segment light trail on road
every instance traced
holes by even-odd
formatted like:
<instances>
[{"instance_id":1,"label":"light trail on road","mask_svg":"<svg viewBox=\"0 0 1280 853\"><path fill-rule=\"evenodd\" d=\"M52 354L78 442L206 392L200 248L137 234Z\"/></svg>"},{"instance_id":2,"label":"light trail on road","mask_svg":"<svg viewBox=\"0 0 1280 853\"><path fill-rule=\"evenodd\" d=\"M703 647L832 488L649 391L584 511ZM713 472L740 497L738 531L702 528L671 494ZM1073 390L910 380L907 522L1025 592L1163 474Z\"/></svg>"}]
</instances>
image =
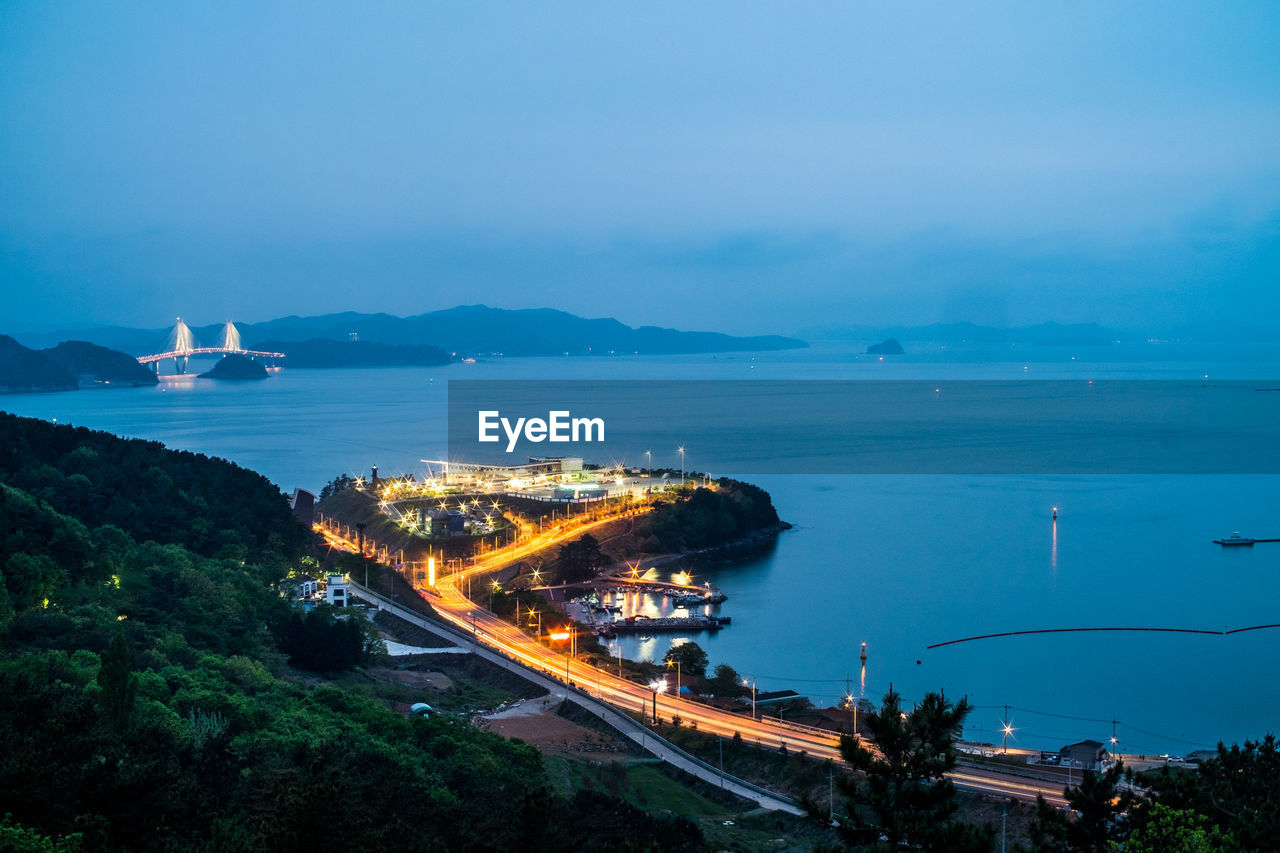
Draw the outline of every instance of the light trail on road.
<instances>
[{"instance_id":1,"label":"light trail on road","mask_svg":"<svg viewBox=\"0 0 1280 853\"><path fill-rule=\"evenodd\" d=\"M680 717L683 725L696 726L697 730L728 738L736 735L759 746L801 752L818 759L830 759L843 765L839 733L777 719L747 717L655 690L571 657L567 648L564 654L544 646L519 628L467 598L463 591L464 579L505 569L515 562L609 524L651 511L647 505L608 515L563 522L540 533L477 558L474 565L438 579L435 590L419 590L441 619L474 639L533 670L544 673L628 712L638 712L650 720L656 700L658 718ZM1040 794L1053 805L1064 805L1061 785L967 766L948 774L957 787L975 792L1032 801ZM356 544L317 525L331 546L356 552Z\"/></svg>"}]
</instances>

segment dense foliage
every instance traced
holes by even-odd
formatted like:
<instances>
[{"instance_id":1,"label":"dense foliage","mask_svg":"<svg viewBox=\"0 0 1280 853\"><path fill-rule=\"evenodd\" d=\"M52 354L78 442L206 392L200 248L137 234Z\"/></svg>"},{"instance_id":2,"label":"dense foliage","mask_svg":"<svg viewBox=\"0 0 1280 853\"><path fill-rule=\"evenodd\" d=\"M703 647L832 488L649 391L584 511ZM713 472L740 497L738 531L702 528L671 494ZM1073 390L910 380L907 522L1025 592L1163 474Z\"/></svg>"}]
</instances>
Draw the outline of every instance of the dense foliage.
<instances>
[{"instance_id":1,"label":"dense foliage","mask_svg":"<svg viewBox=\"0 0 1280 853\"><path fill-rule=\"evenodd\" d=\"M1173 809L1190 811L1202 817L1223 836L1222 850L1280 851L1280 746L1275 735L1269 734L1259 741L1247 741L1242 745L1219 745L1217 755L1201 764L1197 773L1168 767L1139 775L1139 781L1150 788L1155 799ZM1146 816L1141 807L1135 810L1134 823L1141 826Z\"/></svg>"},{"instance_id":2,"label":"dense foliage","mask_svg":"<svg viewBox=\"0 0 1280 853\"><path fill-rule=\"evenodd\" d=\"M700 850L702 837L693 825L646 815L617 800L576 802L549 794L538 752L449 717L407 718L374 700L326 684L308 688L286 668L282 647L300 663L356 654L356 623L323 608L299 618L275 590L290 569L301 569L310 534L296 523L283 496L261 476L222 461L83 430L0 416L0 661L0 846L22 850L265 850L550 851L584 849Z\"/></svg>"},{"instance_id":3,"label":"dense foliage","mask_svg":"<svg viewBox=\"0 0 1280 853\"><path fill-rule=\"evenodd\" d=\"M93 529L108 525L126 532L136 542L152 540L180 546L200 556L236 559L276 567L309 540L310 533L293 520L286 497L264 477L233 464L198 454L166 450L158 442L123 440L104 432L49 424L0 412L0 480Z\"/></svg>"},{"instance_id":4,"label":"dense foliage","mask_svg":"<svg viewBox=\"0 0 1280 853\"><path fill-rule=\"evenodd\" d=\"M730 479L717 480L716 489L696 488L687 500L667 503L637 522L637 532L646 550L654 552L704 548L721 546L760 531L776 528L781 522L767 492L754 485Z\"/></svg>"},{"instance_id":5,"label":"dense foliage","mask_svg":"<svg viewBox=\"0 0 1280 853\"><path fill-rule=\"evenodd\" d=\"M347 670L369 661L377 654L385 651L382 642L369 622L358 614L344 612L327 605L321 605L307 613L294 611L283 628L280 650L288 655L291 664L308 670L320 672L337 672Z\"/></svg>"},{"instance_id":6,"label":"dense foliage","mask_svg":"<svg viewBox=\"0 0 1280 853\"><path fill-rule=\"evenodd\" d=\"M49 358L44 354L23 346L9 336L0 335L0 391L69 390L77 387L77 380L65 367Z\"/></svg>"},{"instance_id":7,"label":"dense foliage","mask_svg":"<svg viewBox=\"0 0 1280 853\"><path fill-rule=\"evenodd\" d=\"M1080 785L1064 791L1074 814L1070 819L1040 800L1032 830L1032 853L1108 851L1171 851L1175 853L1280 851L1280 754L1275 736L1269 735L1261 741L1228 747L1220 744L1217 755L1201 763L1198 771L1166 767L1137 774L1138 793L1125 789L1125 774L1120 763L1099 774L1087 770Z\"/></svg>"}]
</instances>

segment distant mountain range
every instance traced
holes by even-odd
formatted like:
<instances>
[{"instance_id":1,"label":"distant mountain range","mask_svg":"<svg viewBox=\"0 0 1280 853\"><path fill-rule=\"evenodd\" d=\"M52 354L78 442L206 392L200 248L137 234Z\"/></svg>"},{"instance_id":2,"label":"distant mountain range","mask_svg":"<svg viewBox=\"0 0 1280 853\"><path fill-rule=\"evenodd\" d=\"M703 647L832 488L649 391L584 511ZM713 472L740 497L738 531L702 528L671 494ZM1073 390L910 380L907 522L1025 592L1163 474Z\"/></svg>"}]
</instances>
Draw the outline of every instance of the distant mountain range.
<instances>
[{"instance_id":1,"label":"distant mountain range","mask_svg":"<svg viewBox=\"0 0 1280 853\"><path fill-rule=\"evenodd\" d=\"M693 332L650 326L634 328L613 319L589 319L552 309L506 310L474 304L408 317L350 312L309 317L290 316L256 324L237 323L244 346L256 349L261 342L298 343L319 340L371 342L399 347L431 346L458 357L500 354L509 356L602 355L611 353L670 354L781 350L808 346L804 340L780 336L739 337L713 332ZM28 346L49 346L70 336L138 355L162 351L170 330L105 327L96 329L20 335ZM222 324L191 328L203 345L216 345Z\"/></svg>"},{"instance_id":2,"label":"distant mountain range","mask_svg":"<svg viewBox=\"0 0 1280 853\"><path fill-rule=\"evenodd\" d=\"M1131 336L1090 323L1078 324L1060 324L1052 321L1039 324L1002 328L967 323L936 324L917 326L852 326L830 325L808 327L799 333L812 340L829 341L871 342L884 340L942 342L954 344L968 343L991 344L1015 343L1020 344L1054 346L1085 346L1106 345L1124 339L1133 340Z\"/></svg>"}]
</instances>

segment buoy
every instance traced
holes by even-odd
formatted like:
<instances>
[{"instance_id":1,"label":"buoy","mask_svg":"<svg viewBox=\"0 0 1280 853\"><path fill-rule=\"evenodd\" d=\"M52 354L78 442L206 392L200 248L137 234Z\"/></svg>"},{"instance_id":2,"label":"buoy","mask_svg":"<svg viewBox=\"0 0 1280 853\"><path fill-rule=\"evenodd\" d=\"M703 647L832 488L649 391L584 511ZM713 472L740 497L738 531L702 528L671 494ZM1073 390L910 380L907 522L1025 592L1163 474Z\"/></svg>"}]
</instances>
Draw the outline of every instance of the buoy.
<instances>
[{"instance_id":1,"label":"buoy","mask_svg":"<svg viewBox=\"0 0 1280 853\"><path fill-rule=\"evenodd\" d=\"M861 644L860 660L865 663L867 659L866 643L864 640Z\"/></svg>"},{"instance_id":2,"label":"buoy","mask_svg":"<svg viewBox=\"0 0 1280 853\"><path fill-rule=\"evenodd\" d=\"M1058 507L1054 506L1052 512L1052 520L1056 520L1058 516Z\"/></svg>"}]
</instances>

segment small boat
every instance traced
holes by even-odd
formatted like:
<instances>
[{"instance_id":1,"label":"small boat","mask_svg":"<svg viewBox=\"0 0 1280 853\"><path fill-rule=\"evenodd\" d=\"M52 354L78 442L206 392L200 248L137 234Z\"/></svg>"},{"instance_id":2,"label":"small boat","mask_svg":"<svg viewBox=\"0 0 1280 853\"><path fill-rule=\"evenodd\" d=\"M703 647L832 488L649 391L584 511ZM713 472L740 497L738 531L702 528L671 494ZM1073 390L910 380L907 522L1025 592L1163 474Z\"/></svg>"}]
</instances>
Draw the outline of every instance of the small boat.
<instances>
[{"instance_id":1,"label":"small boat","mask_svg":"<svg viewBox=\"0 0 1280 853\"><path fill-rule=\"evenodd\" d=\"M1214 543L1225 547L1240 546L1253 546L1257 540L1250 538L1242 537L1239 531L1235 531L1232 535L1223 539L1217 539L1213 540Z\"/></svg>"}]
</instances>

